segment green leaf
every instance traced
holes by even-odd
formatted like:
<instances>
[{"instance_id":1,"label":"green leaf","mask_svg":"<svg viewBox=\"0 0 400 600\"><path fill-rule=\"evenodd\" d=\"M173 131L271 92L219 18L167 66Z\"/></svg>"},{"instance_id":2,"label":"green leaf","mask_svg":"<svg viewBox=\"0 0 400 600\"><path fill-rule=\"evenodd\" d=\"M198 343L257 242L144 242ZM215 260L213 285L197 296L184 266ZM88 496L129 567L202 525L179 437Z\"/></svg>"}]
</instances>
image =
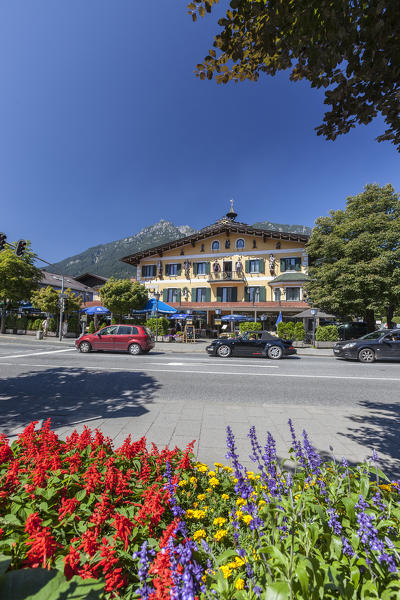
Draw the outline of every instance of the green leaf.
<instances>
[{"instance_id":1,"label":"green leaf","mask_svg":"<svg viewBox=\"0 0 400 600\"><path fill-rule=\"evenodd\" d=\"M11 562L12 558L3 554L0 554L0 575L4 575L2 574L5 573L8 567Z\"/></svg>"},{"instance_id":2,"label":"green leaf","mask_svg":"<svg viewBox=\"0 0 400 600\"><path fill-rule=\"evenodd\" d=\"M309 582L309 576L306 565L304 561L301 561L297 566L295 572L299 580L304 595L306 598L308 594Z\"/></svg>"},{"instance_id":3,"label":"green leaf","mask_svg":"<svg viewBox=\"0 0 400 600\"><path fill-rule=\"evenodd\" d=\"M267 588L265 593L264 600L288 600L290 596L289 586L287 582L275 582Z\"/></svg>"},{"instance_id":4,"label":"green leaf","mask_svg":"<svg viewBox=\"0 0 400 600\"><path fill-rule=\"evenodd\" d=\"M80 489L75 496L78 501L80 502L85 498L87 491L86 493L86 489Z\"/></svg>"},{"instance_id":5,"label":"green leaf","mask_svg":"<svg viewBox=\"0 0 400 600\"><path fill-rule=\"evenodd\" d=\"M103 593L104 586L104 582L100 580L85 579L75 576L68 582L63 573L55 570L51 570L36 568L34 569L23 569L9 572L0 577L0 596L1 600L98 600Z\"/></svg>"},{"instance_id":6,"label":"green leaf","mask_svg":"<svg viewBox=\"0 0 400 600\"><path fill-rule=\"evenodd\" d=\"M217 557L217 561L218 565L222 565L226 560L232 557L237 555L237 553L233 550L227 550Z\"/></svg>"},{"instance_id":7,"label":"green leaf","mask_svg":"<svg viewBox=\"0 0 400 600\"><path fill-rule=\"evenodd\" d=\"M3 517L3 522L8 523L6 524L12 525L21 526L22 524L21 520L17 518L17 516L13 514L9 513Z\"/></svg>"},{"instance_id":8,"label":"green leaf","mask_svg":"<svg viewBox=\"0 0 400 600\"><path fill-rule=\"evenodd\" d=\"M366 499L368 494L370 483L369 477L363 476L360 479L360 492Z\"/></svg>"}]
</instances>

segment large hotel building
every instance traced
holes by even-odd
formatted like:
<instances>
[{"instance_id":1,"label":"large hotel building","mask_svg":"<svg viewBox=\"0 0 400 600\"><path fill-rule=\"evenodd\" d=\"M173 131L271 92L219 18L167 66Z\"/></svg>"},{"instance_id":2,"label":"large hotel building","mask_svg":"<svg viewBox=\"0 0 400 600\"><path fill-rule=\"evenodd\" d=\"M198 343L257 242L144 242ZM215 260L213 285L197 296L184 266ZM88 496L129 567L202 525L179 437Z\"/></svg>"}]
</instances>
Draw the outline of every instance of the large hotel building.
<instances>
[{"instance_id":1,"label":"large hotel building","mask_svg":"<svg viewBox=\"0 0 400 600\"><path fill-rule=\"evenodd\" d=\"M208 325L212 325L215 315L238 314L267 319L275 319L281 311L283 315L291 316L308 308L302 286L307 278L308 259L305 247L308 240L308 235L259 229L236 221L237 216L232 206L225 217L189 236L124 257L122 261L137 266L137 280L148 288L150 297L158 291L162 300L180 311L206 312Z\"/></svg>"}]
</instances>

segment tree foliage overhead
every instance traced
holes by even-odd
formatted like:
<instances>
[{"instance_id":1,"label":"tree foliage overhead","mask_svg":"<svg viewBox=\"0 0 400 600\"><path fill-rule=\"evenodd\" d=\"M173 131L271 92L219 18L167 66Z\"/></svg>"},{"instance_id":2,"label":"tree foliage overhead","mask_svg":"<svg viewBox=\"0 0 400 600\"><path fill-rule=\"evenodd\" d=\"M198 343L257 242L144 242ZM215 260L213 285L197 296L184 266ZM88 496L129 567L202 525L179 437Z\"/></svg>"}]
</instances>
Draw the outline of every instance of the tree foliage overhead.
<instances>
[{"instance_id":1,"label":"tree foliage overhead","mask_svg":"<svg viewBox=\"0 0 400 600\"><path fill-rule=\"evenodd\" d=\"M60 308L59 304L61 292L54 289L50 286L45 287L47 288L42 288L34 292L31 297L31 303L35 308L39 308L42 312L57 315L60 313ZM69 288L63 292L67 300L65 313L69 314L80 309L82 302L82 297L74 294L70 288Z\"/></svg>"},{"instance_id":2,"label":"tree foliage overhead","mask_svg":"<svg viewBox=\"0 0 400 600\"><path fill-rule=\"evenodd\" d=\"M225 16L217 21L222 29L214 38L214 46L201 64L197 64L196 75L202 79L215 77L218 83L249 80L256 81L261 73L274 76L278 71L291 69L290 80L308 79L312 87L325 89L325 104L332 106L325 114L322 124L316 128L317 134L331 140L360 124L368 124L380 112L388 127L376 140L380 141L389 140L400 150L400 41L398 0L232 0ZM189 12L196 21L197 15L204 16L218 0L192 0L188 6Z\"/></svg>"},{"instance_id":3,"label":"tree foliage overhead","mask_svg":"<svg viewBox=\"0 0 400 600\"><path fill-rule=\"evenodd\" d=\"M132 309L141 309L148 300L148 296L146 288L142 284L125 279L118 279L110 278L103 287L99 290L102 305L109 309L113 314L121 316L129 314Z\"/></svg>"},{"instance_id":4,"label":"tree foliage overhead","mask_svg":"<svg viewBox=\"0 0 400 600\"><path fill-rule=\"evenodd\" d=\"M400 306L400 205L399 196L390 184L382 187L376 184L368 184L363 193L347 198L345 210L331 211L329 217L318 217L307 247L310 259L309 278L306 288L309 299L314 305L329 312L340 315L367 316L368 312L378 310L386 313L390 322L393 315L393 310Z\"/></svg>"},{"instance_id":5,"label":"tree foliage overhead","mask_svg":"<svg viewBox=\"0 0 400 600\"><path fill-rule=\"evenodd\" d=\"M21 301L29 299L33 290L37 288L43 276L41 270L34 265L35 257L28 242L24 255L20 257L16 256L14 251L11 247L7 247L0 252L0 301L4 310L2 310L1 331L4 334L5 326L5 310L17 305Z\"/></svg>"}]
</instances>

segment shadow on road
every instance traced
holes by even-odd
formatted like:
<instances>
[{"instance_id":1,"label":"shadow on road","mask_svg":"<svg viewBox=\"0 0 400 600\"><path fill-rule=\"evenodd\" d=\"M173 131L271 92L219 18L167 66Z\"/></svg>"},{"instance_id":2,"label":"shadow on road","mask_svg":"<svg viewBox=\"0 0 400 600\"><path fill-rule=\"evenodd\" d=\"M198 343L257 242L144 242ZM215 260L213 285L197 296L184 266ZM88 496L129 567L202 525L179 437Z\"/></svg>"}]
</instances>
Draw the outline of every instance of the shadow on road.
<instances>
[{"instance_id":1,"label":"shadow on road","mask_svg":"<svg viewBox=\"0 0 400 600\"><path fill-rule=\"evenodd\" d=\"M99 420L103 419L140 416L148 412L145 405L151 403L155 392L161 387L153 377L137 372L129 372L119 371L115 373L93 372L78 368L50 368L42 371L31 371L20 374L16 377L0 378L0 431L8 435L32 421L51 418L53 428L72 425L85 420Z\"/></svg>"},{"instance_id":2,"label":"shadow on road","mask_svg":"<svg viewBox=\"0 0 400 600\"><path fill-rule=\"evenodd\" d=\"M369 414L358 415L354 415L348 418L354 423L354 427L349 427L347 433L340 433L339 435L346 437L353 441L370 449L372 455L373 448L378 454L380 467L389 477L400 478L400 448L399 437L400 415L400 403L389 403L365 401L359 402L360 407L367 410ZM386 455L392 458L388 459L381 455Z\"/></svg>"}]
</instances>

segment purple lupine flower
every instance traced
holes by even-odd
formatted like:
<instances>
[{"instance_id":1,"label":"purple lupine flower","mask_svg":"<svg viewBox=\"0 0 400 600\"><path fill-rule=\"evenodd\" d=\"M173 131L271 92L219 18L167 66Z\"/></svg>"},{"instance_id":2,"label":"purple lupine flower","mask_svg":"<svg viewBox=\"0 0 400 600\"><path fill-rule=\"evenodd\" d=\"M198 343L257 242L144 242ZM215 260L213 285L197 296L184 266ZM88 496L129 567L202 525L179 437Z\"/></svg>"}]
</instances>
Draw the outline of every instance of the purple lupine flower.
<instances>
[{"instance_id":1,"label":"purple lupine flower","mask_svg":"<svg viewBox=\"0 0 400 600\"><path fill-rule=\"evenodd\" d=\"M236 452L235 438L231 429L229 425L227 428L227 441L228 453L226 454L226 458L232 461L233 468L235 476L238 481L235 485L235 493L240 494L243 499L247 499L253 491L253 489L248 479L244 477L243 473L244 469L239 460L239 456Z\"/></svg>"},{"instance_id":2,"label":"purple lupine flower","mask_svg":"<svg viewBox=\"0 0 400 600\"><path fill-rule=\"evenodd\" d=\"M180 517L186 513L179 505L175 493L176 485L173 484L172 479L172 469L169 461L166 461L165 466L165 472L167 480L165 487L169 492L170 496L169 500L172 512L175 517Z\"/></svg>"},{"instance_id":3,"label":"purple lupine flower","mask_svg":"<svg viewBox=\"0 0 400 600\"><path fill-rule=\"evenodd\" d=\"M259 599L260 597L261 599L261 593L262 591L260 587L256 585L256 586L253 587L253 591Z\"/></svg>"},{"instance_id":4,"label":"purple lupine flower","mask_svg":"<svg viewBox=\"0 0 400 600\"><path fill-rule=\"evenodd\" d=\"M205 587L202 578L204 572L202 568L193 558L193 553L196 549L195 544L186 538L183 543L172 545L172 549L173 559L171 563L173 567L173 575L174 587L171 595L174 600L193 600L200 591L205 593ZM178 571L178 565L180 568Z\"/></svg>"},{"instance_id":5,"label":"purple lupine flower","mask_svg":"<svg viewBox=\"0 0 400 600\"><path fill-rule=\"evenodd\" d=\"M303 444L305 452L307 462L312 473L317 476L320 472L319 468L322 462L320 457L311 444L309 440L307 432L303 429Z\"/></svg>"},{"instance_id":6,"label":"purple lupine flower","mask_svg":"<svg viewBox=\"0 0 400 600\"><path fill-rule=\"evenodd\" d=\"M328 524L333 530L336 535L340 535L340 534L342 530L342 525L339 520L337 512L332 508L330 508L326 510L329 516L328 523Z\"/></svg>"},{"instance_id":7,"label":"purple lupine flower","mask_svg":"<svg viewBox=\"0 0 400 600\"><path fill-rule=\"evenodd\" d=\"M263 472L264 467L261 461L262 457L262 449L258 441L258 440L254 424L250 429L247 437L250 439L252 449L252 453L249 457L253 462L257 463L258 469Z\"/></svg>"},{"instance_id":8,"label":"purple lupine flower","mask_svg":"<svg viewBox=\"0 0 400 600\"><path fill-rule=\"evenodd\" d=\"M144 541L139 551L133 554L133 558L139 558L139 565L138 574L141 585L138 591L142 600L147 600L150 595L154 590L153 586L152 586L147 583L147 579L151 562L151 557L155 556L155 551L148 547L147 541Z\"/></svg>"},{"instance_id":9,"label":"purple lupine flower","mask_svg":"<svg viewBox=\"0 0 400 600\"><path fill-rule=\"evenodd\" d=\"M301 444L297 439L292 421L293 420L289 419L288 422L291 434L293 447L295 451L295 453L301 465L305 468L306 468L306 462Z\"/></svg>"},{"instance_id":10,"label":"purple lupine flower","mask_svg":"<svg viewBox=\"0 0 400 600\"><path fill-rule=\"evenodd\" d=\"M378 538L378 529L374 526L372 516L367 513L366 509L370 508L368 503L365 500L361 494L355 508L358 509L357 516L357 520L359 527L357 534L361 541L366 547L367 551L370 550L375 551L379 554L377 556L379 563L386 563L390 572L395 572L397 571L394 557L386 552L385 545L383 541Z\"/></svg>"},{"instance_id":11,"label":"purple lupine flower","mask_svg":"<svg viewBox=\"0 0 400 600\"><path fill-rule=\"evenodd\" d=\"M371 500L374 505L377 506L384 514L386 511L386 505L383 503L381 494L379 490L378 490Z\"/></svg>"},{"instance_id":12,"label":"purple lupine flower","mask_svg":"<svg viewBox=\"0 0 400 600\"><path fill-rule=\"evenodd\" d=\"M348 556L351 557L353 557L355 553L350 542L347 537L343 536L341 536L341 538L343 546L343 553Z\"/></svg>"}]
</instances>

